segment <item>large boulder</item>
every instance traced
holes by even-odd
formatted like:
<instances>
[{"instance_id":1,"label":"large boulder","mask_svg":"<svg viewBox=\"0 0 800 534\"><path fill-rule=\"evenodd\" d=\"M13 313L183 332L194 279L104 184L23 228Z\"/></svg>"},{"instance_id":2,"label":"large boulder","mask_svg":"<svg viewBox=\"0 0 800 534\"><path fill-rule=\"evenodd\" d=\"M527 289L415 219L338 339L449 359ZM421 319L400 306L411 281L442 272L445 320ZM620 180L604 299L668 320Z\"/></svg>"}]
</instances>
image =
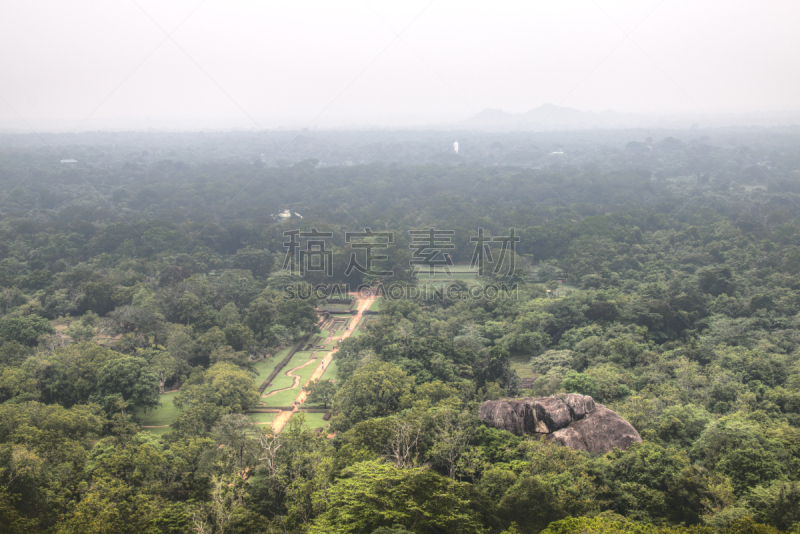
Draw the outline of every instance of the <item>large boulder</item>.
<instances>
[{"instance_id":1,"label":"large boulder","mask_svg":"<svg viewBox=\"0 0 800 534\"><path fill-rule=\"evenodd\" d=\"M479 407L479 419L490 426L509 431L516 435L536 434L547 435L549 439L574 449L597 453L606 453L616 447L625 450L631 443L643 441L633 426L615 412L602 405L595 403L592 397L576 394L567 394L558 396L487 401Z\"/></svg>"}]
</instances>

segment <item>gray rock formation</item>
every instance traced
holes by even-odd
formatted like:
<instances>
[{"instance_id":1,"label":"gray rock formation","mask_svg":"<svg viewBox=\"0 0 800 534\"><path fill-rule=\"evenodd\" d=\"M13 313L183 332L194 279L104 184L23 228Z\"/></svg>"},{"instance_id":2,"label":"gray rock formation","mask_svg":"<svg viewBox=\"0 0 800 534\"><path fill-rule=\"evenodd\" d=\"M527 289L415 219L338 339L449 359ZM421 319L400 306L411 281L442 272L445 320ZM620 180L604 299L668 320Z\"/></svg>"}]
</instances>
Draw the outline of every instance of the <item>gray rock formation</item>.
<instances>
[{"instance_id":1,"label":"gray rock formation","mask_svg":"<svg viewBox=\"0 0 800 534\"><path fill-rule=\"evenodd\" d=\"M490 426L509 431L516 435L535 434L548 435L549 439L574 449L597 453L605 453L616 447L624 450L632 443L642 441L637 431L623 418L615 412L595 403L592 397L578 394L568 394L559 396L487 401L479 407L479 419Z\"/></svg>"}]
</instances>

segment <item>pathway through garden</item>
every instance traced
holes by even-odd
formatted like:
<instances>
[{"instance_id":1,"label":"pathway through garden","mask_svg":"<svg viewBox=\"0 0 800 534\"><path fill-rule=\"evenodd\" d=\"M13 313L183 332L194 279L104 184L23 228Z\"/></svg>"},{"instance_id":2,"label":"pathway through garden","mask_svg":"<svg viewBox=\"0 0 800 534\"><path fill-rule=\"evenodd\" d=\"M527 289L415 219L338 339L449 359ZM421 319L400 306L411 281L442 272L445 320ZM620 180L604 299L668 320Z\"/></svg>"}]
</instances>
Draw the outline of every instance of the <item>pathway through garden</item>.
<instances>
[{"instance_id":1,"label":"pathway through garden","mask_svg":"<svg viewBox=\"0 0 800 534\"><path fill-rule=\"evenodd\" d=\"M267 394L261 396L265 398L286 390L298 388L300 384L301 377L293 374L293 372L306 366L314 362L314 359L310 359L310 360L303 364L299 366L292 368L284 374L289 377L293 378L293 382L292 386L276 390L271 391Z\"/></svg>"},{"instance_id":2,"label":"pathway through garden","mask_svg":"<svg viewBox=\"0 0 800 534\"><path fill-rule=\"evenodd\" d=\"M282 411L275 419L272 424L273 430L277 433L281 432L292 416L295 412L299 411L299 405L306 401L307 392L301 391L295 400L299 403L290 410ZM350 324L353 325L350 330L345 330L341 335L339 339L345 339L351 335L355 330L362 316L363 312L370 307L377 297L371 296L367 298L357 298L357 307L358 313L352 317ZM338 349L338 344L323 357L319 365L305 385L314 380L321 378L332 359L334 354Z\"/></svg>"}]
</instances>

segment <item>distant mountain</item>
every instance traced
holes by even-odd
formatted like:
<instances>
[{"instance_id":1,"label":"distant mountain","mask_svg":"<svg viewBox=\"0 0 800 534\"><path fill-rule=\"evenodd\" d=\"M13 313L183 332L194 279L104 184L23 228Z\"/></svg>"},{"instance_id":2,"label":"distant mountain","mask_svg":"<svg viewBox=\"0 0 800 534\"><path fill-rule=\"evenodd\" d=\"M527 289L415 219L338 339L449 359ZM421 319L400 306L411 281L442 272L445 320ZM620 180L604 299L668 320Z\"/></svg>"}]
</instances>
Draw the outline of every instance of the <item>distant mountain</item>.
<instances>
[{"instance_id":1,"label":"distant mountain","mask_svg":"<svg viewBox=\"0 0 800 534\"><path fill-rule=\"evenodd\" d=\"M569 130L619 128L627 128L641 126L643 122L643 117L636 115L618 113L610 110L597 113L582 111L573 108L561 107L551 104L545 104L524 113L509 113L499 109L486 109L460 124L466 128L481 130L499 130L536 129L541 131L548 130Z\"/></svg>"}]
</instances>

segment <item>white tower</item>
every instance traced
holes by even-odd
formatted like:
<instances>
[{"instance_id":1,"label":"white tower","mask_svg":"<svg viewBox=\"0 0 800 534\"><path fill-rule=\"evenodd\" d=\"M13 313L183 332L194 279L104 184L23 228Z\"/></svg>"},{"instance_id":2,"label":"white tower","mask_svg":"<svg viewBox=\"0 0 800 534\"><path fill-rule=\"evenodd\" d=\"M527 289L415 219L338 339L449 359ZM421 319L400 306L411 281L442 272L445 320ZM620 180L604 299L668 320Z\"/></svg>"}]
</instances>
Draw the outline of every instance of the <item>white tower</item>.
<instances>
[{"instance_id":1,"label":"white tower","mask_svg":"<svg viewBox=\"0 0 800 534\"><path fill-rule=\"evenodd\" d=\"M459 148L459 144L456 140L456 142L454 142L454 149L456 153L457 154L458 154Z\"/></svg>"}]
</instances>

